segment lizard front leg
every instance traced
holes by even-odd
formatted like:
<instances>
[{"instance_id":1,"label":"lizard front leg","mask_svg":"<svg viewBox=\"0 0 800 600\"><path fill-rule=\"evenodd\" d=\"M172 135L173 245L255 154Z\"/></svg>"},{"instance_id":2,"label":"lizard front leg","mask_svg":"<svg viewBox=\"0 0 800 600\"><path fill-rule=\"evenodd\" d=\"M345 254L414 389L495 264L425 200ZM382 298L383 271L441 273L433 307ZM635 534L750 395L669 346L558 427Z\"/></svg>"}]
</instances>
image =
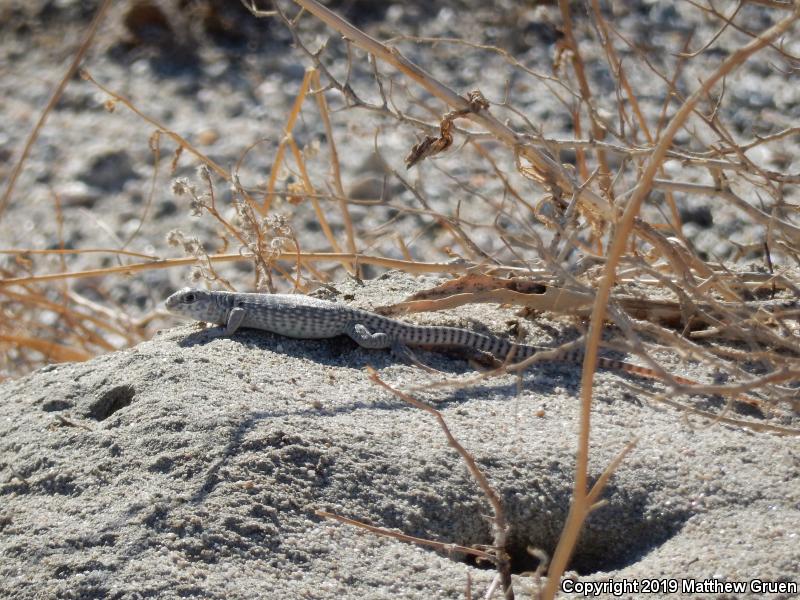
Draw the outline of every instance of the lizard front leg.
<instances>
[{"instance_id":1,"label":"lizard front leg","mask_svg":"<svg viewBox=\"0 0 800 600\"><path fill-rule=\"evenodd\" d=\"M215 328L207 330L208 334L211 338L215 338L229 336L236 332L241 325L246 315L246 309L238 307L232 309L228 315L227 320L225 324Z\"/></svg>"},{"instance_id":2,"label":"lizard front leg","mask_svg":"<svg viewBox=\"0 0 800 600\"><path fill-rule=\"evenodd\" d=\"M230 311L224 331L221 335L231 335L236 332L241 325L247 313L246 309L239 307L235 307Z\"/></svg>"}]
</instances>

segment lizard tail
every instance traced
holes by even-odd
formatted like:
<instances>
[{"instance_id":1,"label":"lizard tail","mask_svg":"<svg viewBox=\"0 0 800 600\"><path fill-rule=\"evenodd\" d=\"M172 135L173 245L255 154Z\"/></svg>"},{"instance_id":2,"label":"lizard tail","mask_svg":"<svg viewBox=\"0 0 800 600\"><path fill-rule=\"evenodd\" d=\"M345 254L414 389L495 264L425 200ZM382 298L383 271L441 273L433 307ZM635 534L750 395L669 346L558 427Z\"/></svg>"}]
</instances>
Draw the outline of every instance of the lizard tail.
<instances>
[{"instance_id":1,"label":"lizard tail","mask_svg":"<svg viewBox=\"0 0 800 600\"><path fill-rule=\"evenodd\" d=\"M619 360L602 357L598 357L598 367L606 369L620 371L632 374L643 378L660 381L665 384L665 379L656 371L650 368ZM743 394L738 394L732 397L737 402L743 403L760 410L763 410L763 405L759 400ZM672 379L678 384L688 386L700 386L703 385L695 380L676 375L672 375Z\"/></svg>"}]
</instances>

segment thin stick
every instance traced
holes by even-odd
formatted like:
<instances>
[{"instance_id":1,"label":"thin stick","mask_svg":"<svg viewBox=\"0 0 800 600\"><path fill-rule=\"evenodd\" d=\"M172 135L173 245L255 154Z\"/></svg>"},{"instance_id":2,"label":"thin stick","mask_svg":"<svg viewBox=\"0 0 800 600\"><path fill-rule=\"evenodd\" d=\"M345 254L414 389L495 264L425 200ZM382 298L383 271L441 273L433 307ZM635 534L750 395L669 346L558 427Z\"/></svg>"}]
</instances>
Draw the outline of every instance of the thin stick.
<instances>
[{"instance_id":1,"label":"thin stick","mask_svg":"<svg viewBox=\"0 0 800 600\"><path fill-rule=\"evenodd\" d=\"M450 554L454 552L459 552L470 555L489 561L494 562L494 557L492 554L473 548L450 543L439 542L423 538L412 536L384 528L378 527L319 509L314 511L315 515L367 530L377 535L393 538L405 542L419 545L432 547Z\"/></svg>"},{"instance_id":2,"label":"thin stick","mask_svg":"<svg viewBox=\"0 0 800 600\"><path fill-rule=\"evenodd\" d=\"M589 117L591 124L592 138L602 140L605 136L605 131L598 123L594 116L592 108L592 96L588 81L586 77L581 53L573 34L571 13L568 0L559 0L558 3L562 18L563 31L566 42L572 51L571 60L574 72L578 81L582 99L586 104ZM613 194L607 157L602 149L598 148L596 152L600 170L601 187L613 198ZM582 153L577 153L579 166L582 166L581 179L586 180L588 175ZM580 113L578 108L575 113L575 120L574 120L576 135L580 137Z\"/></svg>"},{"instance_id":3,"label":"thin stick","mask_svg":"<svg viewBox=\"0 0 800 600\"><path fill-rule=\"evenodd\" d=\"M766 423L759 423L725 416L721 414L717 414L697 408L677 401L663 394L653 394L643 390L639 391L656 401L677 409L709 420L712 424L717 423L721 423L761 433L771 433L784 436L800 437L800 429L779 426Z\"/></svg>"},{"instance_id":4,"label":"thin stick","mask_svg":"<svg viewBox=\"0 0 800 600\"><path fill-rule=\"evenodd\" d=\"M296 163L299 169L304 188L313 207L318 221L324 234L328 240L334 252L341 252L339 245L334 236L324 212L321 207L314 188L307 171L304 158L291 135L287 135L286 142L290 148ZM343 265L350 270L348 265Z\"/></svg>"},{"instance_id":5,"label":"thin stick","mask_svg":"<svg viewBox=\"0 0 800 600\"><path fill-rule=\"evenodd\" d=\"M608 26L600 8L599 0L591 0L590 4L594 15L594 21L600 32L600 42L606 51L611 66L627 96L639 125L649 144L653 144L654 140L639 104L638 99L631 86L608 32ZM676 234L682 237L682 227L680 215L672 193L667 192L665 196L670 212L673 228ZM680 61L676 70L676 74L680 71ZM663 168L660 173L664 175Z\"/></svg>"},{"instance_id":6,"label":"thin stick","mask_svg":"<svg viewBox=\"0 0 800 600\"><path fill-rule=\"evenodd\" d=\"M276 182L284 156L287 139L291 135L308 91L312 75L312 69L307 69L289 115L284 131L284 136L280 142L273 161L271 169L266 193L264 199L263 205L258 208L261 215L267 214L270 210Z\"/></svg>"},{"instance_id":7,"label":"thin stick","mask_svg":"<svg viewBox=\"0 0 800 600\"><path fill-rule=\"evenodd\" d=\"M68 248L46 249L34 249L11 248L7 249L0 249L0 254L10 254L23 256L28 255L62 255L77 254L104 253L121 255L144 259L158 260L157 256L130 251L111 248L86 248L74 249Z\"/></svg>"}]
</instances>

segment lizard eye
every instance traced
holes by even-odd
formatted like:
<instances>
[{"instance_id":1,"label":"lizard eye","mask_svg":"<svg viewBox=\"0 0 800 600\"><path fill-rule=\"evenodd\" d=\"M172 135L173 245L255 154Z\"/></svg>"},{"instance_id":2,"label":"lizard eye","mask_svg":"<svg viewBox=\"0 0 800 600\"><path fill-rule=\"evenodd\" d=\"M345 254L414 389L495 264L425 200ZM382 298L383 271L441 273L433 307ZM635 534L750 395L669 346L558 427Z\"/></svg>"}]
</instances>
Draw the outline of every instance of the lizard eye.
<instances>
[{"instance_id":1,"label":"lizard eye","mask_svg":"<svg viewBox=\"0 0 800 600\"><path fill-rule=\"evenodd\" d=\"M188 293L184 296L184 301L187 303L191 303L195 302L196 298L196 295L192 292Z\"/></svg>"}]
</instances>

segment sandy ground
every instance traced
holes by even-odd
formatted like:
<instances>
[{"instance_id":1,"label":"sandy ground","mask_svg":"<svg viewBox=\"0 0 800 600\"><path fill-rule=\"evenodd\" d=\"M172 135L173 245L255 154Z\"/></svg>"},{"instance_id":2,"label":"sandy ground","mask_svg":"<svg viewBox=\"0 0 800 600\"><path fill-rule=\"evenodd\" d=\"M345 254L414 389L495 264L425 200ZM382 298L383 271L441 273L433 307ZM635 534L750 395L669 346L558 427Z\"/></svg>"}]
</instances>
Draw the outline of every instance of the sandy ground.
<instances>
[{"instance_id":1,"label":"sandy ground","mask_svg":"<svg viewBox=\"0 0 800 600\"><path fill-rule=\"evenodd\" d=\"M431 416L404 404L369 381L364 367L372 365L386 382L404 388L423 386L417 397L437 404L458 440L472 453L503 500L511 528L517 572L533 567L523 559L528 546L552 552L565 518L573 481L579 367L545 363L524 376L520 390L508 375L467 389L431 388L431 375L395 362L389 353L363 350L347 339L300 341L252 331L217 339L190 325L164 331L140 346L83 363L53 366L0 386L0 574L3 598L462 598L469 577L475 597L483 597L493 573L453 556L359 531L315 516L320 509L412 535L460 545L491 544L488 504ZM608 580L682 586L710 580L798 582L799 454L796 440L701 423L638 396L625 385L641 383L616 373L600 373L593 418L591 472L593 479L634 437L640 440L602 495L606 504L591 516L574 558L572 576L582 583ZM387 303L424 283L403 277L339 289L364 308ZM473 373L463 360L421 352L423 360L461 382ZM429 317L427 321L467 326L472 315L457 312ZM495 329L513 315L484 307L480 319ZM647 597L715 597L696 593ZM517 590L533 584L526 577ZM736 597L765 597L749 592Z\"/></svg>"}]
</instances>

